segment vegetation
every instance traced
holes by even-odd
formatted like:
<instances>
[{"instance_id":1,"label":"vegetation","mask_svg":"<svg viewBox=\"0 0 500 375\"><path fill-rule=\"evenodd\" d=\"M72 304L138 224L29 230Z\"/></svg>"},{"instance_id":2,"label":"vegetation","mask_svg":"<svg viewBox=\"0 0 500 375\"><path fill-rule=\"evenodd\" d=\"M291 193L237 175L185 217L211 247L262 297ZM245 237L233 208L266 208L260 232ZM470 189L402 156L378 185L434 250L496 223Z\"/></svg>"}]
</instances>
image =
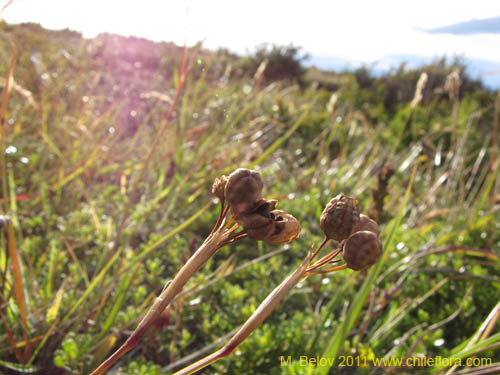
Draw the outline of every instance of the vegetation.
<instances>
[{"instance_id":1,"label":"vegetation","mask_svg":"<svg viewBox=\"0 0 500 375\"><path fill-rule=\"evenodd\" d=\"M171 44L104 34L90 41L71 31L48 31L32 24L14 26L0 25L0 84L2 88L0 156L0 374L88 374L128 337L154 300L211 231L220 212L210 191L214 179L239 167L258 169L265 180L265 198L280 200L279 207L301 221L301 236L289 244L275 247L246 239L222 248L191 278L181 295L162 314L134 352L117 362L116 374L167 374L219 348L279 283L298 267L312 247L323 240L319 219L325 205L340 192L358 199L362 211L378 219L385 256L364 274L348 270L327 275L313 275L302 281L234 353L200 372L208 374L348 374L339 359L351 356L359 374L388 371L372 367L373 359L417 356L491 359L494 374L500 367L499 295L500 281L500 188L498 144L500 97L470 79L457 63L438 62L414 72L402 68L378 79L361 70L353 73L291 70L289 76L265 75L275 61L300 61L297 48L272 48L267 67L256 74L263 55L244 60L225 51L214 53L196 47L189 51ZM334 358L336 364L317 367L300 360L300 356ZM432 373L443 374L451 369L434 365ZM430 368L404 369L429 374Z\"/></svg>"}]
</instances>

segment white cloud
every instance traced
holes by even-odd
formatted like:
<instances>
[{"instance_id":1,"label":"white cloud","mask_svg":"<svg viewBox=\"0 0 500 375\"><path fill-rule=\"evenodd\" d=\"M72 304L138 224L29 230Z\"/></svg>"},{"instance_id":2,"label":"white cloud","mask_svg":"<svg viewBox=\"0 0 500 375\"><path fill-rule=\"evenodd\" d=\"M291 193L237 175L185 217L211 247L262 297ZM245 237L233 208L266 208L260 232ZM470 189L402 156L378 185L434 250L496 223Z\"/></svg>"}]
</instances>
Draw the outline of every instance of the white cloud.
<instances>
[{"instance_id":1,"label":"white cloud","mask_svg":"<svg viewBox=\"0 0 500 375\"><path fill-rule=\"evenodd\" d=\"M475 35L461 36L426 34L420 29L442 26L477 18L493 17L500 14L500 3L489 0L476 0L462 5L450 0L410 2L392 0L386 1L270 1L257 0L253 2L188 0L180 1L114 1L16 0L4 13L6 20L12 23L31 21L38 22L49 28L63 28L67 27L81 31L88 37L94 36L100 32L110 32L147 37L156 40L172 40L180 44L186 39L189 45L205 38L205 45L212 48L223 46L242 52L264 42L273 42L279 44L293 43L314 54L329 55L365 61L371 61L390 54L406 54L430 56L441 56L447 53L500 61L500 35Z\"/></svg>"}]
</instances>

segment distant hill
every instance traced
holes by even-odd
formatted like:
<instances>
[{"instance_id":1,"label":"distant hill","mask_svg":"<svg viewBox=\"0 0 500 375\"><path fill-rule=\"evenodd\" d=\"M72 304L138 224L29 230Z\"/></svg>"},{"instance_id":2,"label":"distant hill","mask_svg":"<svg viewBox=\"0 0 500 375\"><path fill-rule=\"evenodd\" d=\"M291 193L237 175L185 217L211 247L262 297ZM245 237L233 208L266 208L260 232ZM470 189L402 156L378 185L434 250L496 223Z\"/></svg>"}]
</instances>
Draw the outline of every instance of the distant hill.
<instances>
[{"instance_id":1,"label":"distant hill","mask_svg":"<svg viewBox=\"0 0 500 375\"><path fill-rule=\"evenodd\" d=\"M109 87L126 83L127 90L118 90L115 94L130 97L132 92L142 92L146 88L159 90L173 77L175 69L180 62L183 47L167 42L155 42L142 38L121 36L110 34L102 34L92 39L84 39L80 33L66 29L57 31L47 30L37 24L30 23L15 25L0 22L0 32L8 33L25 48L18 49L22 60L34 62L16 67L17 78L23 77L25 82L35 93L38 89L37 77L45 68L41 66L34 66L35 61L51 60L54 55L72 55L77 63L68 65L67 69L78 69L107 73L99 79L103 86ZM313 55L301 62L307 67L315 67L323 71L330 71L348 73L364 66L375 77L381 77L404 64L406 69L417 70L423 66L433 64L443 58L437 57L429 57L414 55L390 55L376 61L361 61L332 56ZM261 62L258 56L245 57L236 55L223 50L213 51L203 49L198 56L203 60L210 60L212 67L207 78L222 76L229 63L233 67L232 78L253 75L257 67L247 64L249 60L255 59L260 61L254 61L258 66ZM457 57L447 59L451 63L458 61L466 65L466 72L470 78L481 81L484 86L491 90L500 89L500 62ZM9 45L5 44L0 49L0 55L8 62Z\"/></svg>"},{"instance_id":2,"label":"distant hill","mask_svg":"<svg viewBox=\"0 0 500 375\"><path fill-rule=\"evenodd\" d=\"M425 65L431 64L441 58L437 57L429 57L414 55L388 55L377 61L367 62L345 59L333 56L311 56L306 62L306 66L314 66L323 70L348 71L352 71L363 66L367 67L375 76L381 76L387 73L393 69L397 69L403 63L407 69L418 69ZM466 70L470 77L479 80L488 88L492 90L500 89L500 62L479 59L461 58L456 58L466 66Z\"/></svg>"}]
</instances>

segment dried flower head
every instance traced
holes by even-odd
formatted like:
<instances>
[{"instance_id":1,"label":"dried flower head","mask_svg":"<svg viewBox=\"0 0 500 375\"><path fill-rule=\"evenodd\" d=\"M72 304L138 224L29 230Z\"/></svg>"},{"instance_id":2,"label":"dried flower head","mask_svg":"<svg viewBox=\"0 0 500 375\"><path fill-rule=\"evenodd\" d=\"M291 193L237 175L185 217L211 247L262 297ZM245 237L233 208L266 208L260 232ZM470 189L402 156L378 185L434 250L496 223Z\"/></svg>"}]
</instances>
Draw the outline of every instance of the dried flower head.
<instances>
[{"instance_id":1,"label":"dried flower head","mask_svg":"<svg viewBox=\"0 0 500 375\"><path fill-rule=\"evenodd\" d=\"M360 231L352 234L344 243L342 247L344 259L348 268L355 270L362 270L367 268L376 263L382 253L382 245L377 235L370 231Z\"/></svg>"},{"instance_id":2,"label":"dried flower head","mask_svg":"<svg viewBox=\"0 0 500 375\"><path fill-rule=\"evenodd\" d=\"M239 215L243 213L248 213L252 211L256 202L262 198L261 193L262 195L263 181L258 171L251 170L240 168L229 175L225 188L225 198L230 204L233 215L237 217Z\"/></svg>"},{"instance_id":3,"label":"dried flower head","mask_svg":"<svg viewBox=\"0 0 500 375\"><path fill-rule=\"evenodd\" d=\"M462 82L461 75L461 69L457 68L447 76L444 88L445 90L448 94L451 99L458 100L459 96L460 86Z\"/></svg>"},{"instance_id":4,"label":"dried flower head","mask_svg":"<svg viewBox=\"0 0 500 375\"><path fill-rule=\"evenodd\" d=\"M213 194L222 201L223 199L224 201L225 193L225 187L227 183L228 179L228 177L229 176L223 175L214 180L214 182L212 186L212 194Z\"/></svg>"},{"instance_id":5,"label":"dried flower head","mask_svg":"<svg viewBox=\"0 0 500 375\"><path fill-rule=\"evenodd\" d=\"M360 231L369 231L375 233L378 237L380 233L379 227L376 221L372 219L368 216L363 214L361 214L358 222L354 227L352 232L354 233Z\"/></svg>"},{"instance_id":6,"label":"dried flower head","mask_svg":"<svg viewBox=\"0 0 500 375\"><path fill-rule=\"evenodd\" d=\"M340 242L348 237L359 220L360 214L358 201L343 194L339 194L330 201L325 208L321 216L320 227L328 238L333 239Z\"/></svg>"},{"instance_id":7,"label":"dried flower head","mask_svg":"<svg viewBox=\"0 0 500 375\"><path fill-rule=\"evenodd\" d=\"M414 108L422 101L423 97L423 92L425 88L426 84L428 80L428 74L424 71L420 76L417 82L413 100L412 100L411 104L411 108Z\"/></svg>"},{"instance_id":8,"label":"dried flower head","mask_svg":"<svg viewBox=\"0 0 500 375\"><path fill-rule=\"evenodd\" d=\"M266 239L263 240L270 245L276 245L288 243L292 241L298 237L300 233L301 228L300 224L296 218L282 210L275 210L270 212L270 214L273 219L275 228L273 233Z\"/></svg>"}]
</instances>

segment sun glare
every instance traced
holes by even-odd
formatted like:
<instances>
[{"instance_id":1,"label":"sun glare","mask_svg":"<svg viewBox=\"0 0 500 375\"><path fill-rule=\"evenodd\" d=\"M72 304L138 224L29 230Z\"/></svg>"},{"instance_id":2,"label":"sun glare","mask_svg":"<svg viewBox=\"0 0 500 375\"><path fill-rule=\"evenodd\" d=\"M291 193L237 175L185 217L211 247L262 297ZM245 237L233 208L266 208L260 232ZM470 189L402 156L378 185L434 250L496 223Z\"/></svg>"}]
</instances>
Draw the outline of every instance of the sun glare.
<instances>
[{"instance_id":1,"label":"sun glare","mask_svg":"<svg viewBox=\"0 0 500 375\"><path fill-rule=\"evenodd\" d=\"M410 4L393 0L381 2L354 1L350 2L331 2L309 1L306 8L303 3L258 1L251 3L228 1L190 1L162 2L147 0L140 3L133 1L78 1L50 0L46 1L16 0L4 13L5 19L11 23L31 21L41 23L44 27L52 29L70 28L82 32L85 37L93 37L102 32L116 33L127 36L133 35L159 41L173 41L178 44L192 45L201 40L207 48L225 47L242 54L261 43L294 44L313 54L336 56L353 60L372 61L392 54L407 54L429 56L456 55L500 61L500 50L492 47L500 42L498 34L487 34L460 36L445 34L427 34L424 29L443 26L476 18L492 17L500 14L500 6L495 2L480 0L475 2L473 8L461 7L450 1L434 2L428 0Z\"/></svg>"}]
</instances>

